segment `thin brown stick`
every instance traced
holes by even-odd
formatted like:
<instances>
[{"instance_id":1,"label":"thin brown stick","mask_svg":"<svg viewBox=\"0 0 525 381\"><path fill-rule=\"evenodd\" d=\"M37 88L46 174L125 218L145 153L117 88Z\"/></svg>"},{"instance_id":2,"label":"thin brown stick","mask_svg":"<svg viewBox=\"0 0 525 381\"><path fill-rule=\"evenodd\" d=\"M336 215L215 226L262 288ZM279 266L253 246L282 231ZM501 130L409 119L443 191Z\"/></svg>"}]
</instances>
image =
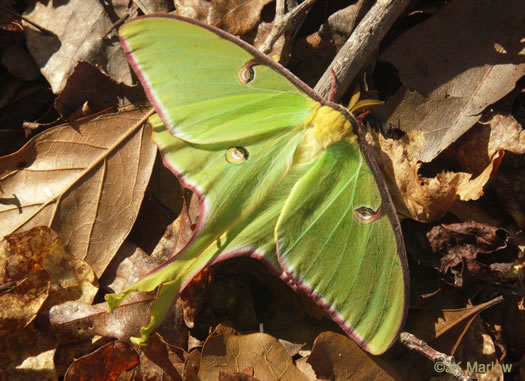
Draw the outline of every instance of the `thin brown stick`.
<instances>
[{"instance_id":1,"label":"thin brown stick","mask_svg":"<svg viewBox=\"0 0 525 381\"><path fill-rule=\"evenodd\" d=\"M270 53L273 46L282 34L291 29L296 25L300 25L311 7L312 7L316 0L306 0L287 13L284 13L284 0L278 0L276 6L276 15L271 32L260 48L261 51L266 54Z\"/></svg>"},{"instance_id":2,"label":"thin brown stick","mask_svg":"<svg viewBox=\"0 0 525 381\"><path fill-rule=\"evenodd\" d=\"M472 381L472 378L468 377L458 363L455 362L454 357L440 352L429 346L426 342L407 332L401 332L400 337L401 343L405 345L409 349L417 351L434 362L434 370L438 373L446 373L451 375L460 381Z\"/></svg>"},{"instance_id":3,"label":"thin brown stick","mask_svg":"<svg viewBox=\"0 0 525 381\"><path fill-rule=\"evenodd\" d=\"M20 14L7 7L0 5L0 10L9 14L24 21L33 26L42 32L42 33L52 35L53 33L44 28L32 21Z\"/></svg>"},{"instance_id":4,"label":"thin brown stick","mask_svg":"<svg viewBox=\"0 0 525 381\"><path fill-rule=\"evenodd\" d=\"M364 17L331 63L330 67L335 73L338 80L338 85L334 99L337 101L346 91L352 81L365 64L369 61L381 41L394 22L401 14L409 3L409 0L378 0L375 4ZM331 83L331 77L330 70L327 69L317 84L314 90L323 97L326 98L330 91Z\"/></svg>"}]
</instances>

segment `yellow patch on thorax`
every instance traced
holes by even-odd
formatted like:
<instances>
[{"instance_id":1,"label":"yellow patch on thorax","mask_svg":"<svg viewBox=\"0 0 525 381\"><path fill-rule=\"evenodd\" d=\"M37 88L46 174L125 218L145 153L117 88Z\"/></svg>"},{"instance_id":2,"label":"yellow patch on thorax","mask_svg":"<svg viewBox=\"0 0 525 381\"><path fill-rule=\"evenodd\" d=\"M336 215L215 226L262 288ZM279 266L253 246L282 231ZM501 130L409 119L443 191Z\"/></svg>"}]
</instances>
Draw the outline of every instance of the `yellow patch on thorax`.
<instances>
[{"instance_id":1,"label":"yellow patch on thorax","mask_svg":"<svg viewBox=\"0 0 525 381\"><path fill-rule=\"evenodd\" d=\"M303 125L307 130L303 141L298 147L294 156L294 164L299 164L308 162L319 157L321 153L333 144L345 139L355 141L358 137L353 133L351 124L342 113L329 106L322 106L317 102L311 116Z\"/></svg>"}]
</instances>

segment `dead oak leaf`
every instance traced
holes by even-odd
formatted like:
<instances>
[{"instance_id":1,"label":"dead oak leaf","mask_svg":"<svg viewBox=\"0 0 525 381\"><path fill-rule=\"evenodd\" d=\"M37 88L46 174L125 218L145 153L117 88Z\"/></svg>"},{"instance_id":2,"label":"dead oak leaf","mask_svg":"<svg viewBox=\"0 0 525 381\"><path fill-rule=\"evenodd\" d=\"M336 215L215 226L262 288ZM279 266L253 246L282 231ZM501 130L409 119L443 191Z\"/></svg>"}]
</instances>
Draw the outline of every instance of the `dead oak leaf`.
<instances>
[{"instance_id":1,"label":"dead oak leaf","mask_svg":"<svg viewBox=\"0 0 525 381\"><path fill-rule=\"evenodd\" d=\"M459 264L463 264L463 269L461 274L457 274L456 281L462 283L462 273L466 271L470 276L475 277L479 271L481 266L476 257L481 253L490 253L505 248L507 244L508 235L503 229L473 222L466 222L454 224L444 224L436 226L426 235L434 253L442 255L440 272L444 273Z\"/></svg>"},{"instance_id":2,"label":"dead oak leaf","mask_svg":"<svg viewBox=\"0 0 525 381\"><path fill-rule=\"evenodd\" d=\"M17 202L0 202L0 236L22 231L40 225L46 225L54 230L69 253L84 260L92 267L96 274L100 276L130 231L137 216L152 169L157 150L151 141L151 128L138 123L145 113L141 109L101 117L92 120L52 128L36 136L17 152L0 158L0 199L15 197Z\"/></svg>"},{"instance_id":3,"label":"dead oak leaf","mask_svg":"<svg viewBox=\"0 0 525 381\"><path fill-rule=\"evenodd\" d=\"M206 341L202 350L199 374L200 379L217 379L220 372L228 374L245 373L249 370L249 375L261 380L291 380L309 380L303 373L299 371L293 363L292 359L276 338L264 333L256 333L245 335L240 335L232 329L225 326L219 325Z\"/></svg>"}]
</instances>

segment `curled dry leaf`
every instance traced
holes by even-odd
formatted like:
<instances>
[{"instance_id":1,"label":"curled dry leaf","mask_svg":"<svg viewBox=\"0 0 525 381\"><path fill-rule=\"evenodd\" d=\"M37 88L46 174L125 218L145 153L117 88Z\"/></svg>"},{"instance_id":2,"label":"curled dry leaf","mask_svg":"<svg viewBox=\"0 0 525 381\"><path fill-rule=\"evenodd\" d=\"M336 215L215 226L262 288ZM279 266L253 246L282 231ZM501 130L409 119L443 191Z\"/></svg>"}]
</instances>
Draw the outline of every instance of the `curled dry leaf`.
<instances>
[{"instance_id":1,"label":"curled dry leaf","mask_svg":"<svg viewBox=\"0 0 525 381\"><path fill-rule=\"evenodd\" d=\"M525 31L525 25L522 18L523 5L521 0L511 0L506 2L504 7L490 0L450 2L439 12L424 22L410 29L387 48L380 58L393 64L397 69L404 85L388 103L385 111L392 123L399 123L410 139L407 152L411 160L430 161L476 123L487 106L493 104L512 90L517 80L525 74L522 37Z\"/></svg>"},{"instance_id":2,"label":"curled dry leaf","mask_svg":"<svg viewBox=\"0 0 525 381\"><path fill-rule=\"evenodd\" d=\"M30 12L25 14L28 19L53 33L45 35L26 22L24 30L26 35L27 45L31 54L39 66L42 73L50 84L54 93L58 94L62 91L68 78L79 61L87 61L99 67L117 81L132 85L132 76L125 55L118 43L118 39L103 39L114 22L102 3L96 0L71 0L58 6L53 2L36 2ZM112 11L122 16L127 12L127 7L112 7ZM116 30L111 33L116 34Z\"/></svg>"},{"instance_id":3,"label":"curled dry leaf","mask_svg":"<svg viewBox=\"0 0 525 381\"><path fill-rule=\"evenodd\" d=\"M421 164L418 160L410 159L409 148L405 141L385 139L381 136L377 139L384 153L380 153L382 162L392 162L391 167L383 164L382 169L399 213L405 216L421 222L429 222L437 220L449 210L456 200L467 201L479 199L484 193L484 186L496 175L506 151L518 154L525 154L525 134L520 124L511 116L498 115L493 116L486 124L478 124L470 130L447 151L448 157L452 157L465 172L443 171L433 178L425 178L418 173ZM525 220L520 207L515 206L521 202L515 198L524 193L516 189L509 190L505 176L499 173L496 190L506 202L502 202L510 215L514 217L519 226L525 226ZM517 187L516 183L510 187Z\"/></svg>"},{"instance_id":4,"label":"curled dry leaf","mask_svg":"<svg viewBox=\"0 0 525 381\"><path fill-rule=\"evenodd\" d=\"M511 115L507 115L495 114L488 123L491 127L490 132L490 137L488 145L488 154L490 155L500 150L503 150L517 154L525 154L525 132L521 124L517 122L515 118Z\"/></svg>"},{"instance_id":5,"label":"curled dry leaf","mask_svg":"<svg viewBox=\"0 0 525 381\"><path fill-rule=\"evenodd\" d=\"M507 246L508 234L505 230L473 222L466 222L454 224L444 224L436 226L427 234L428 239L433 251L441 256L441 266L440 271L444 274L451 268L455 267L459 264L464 264L460 273L456 274L455 284L459 286L463 285L463 276L467 274L472 278L477 278L484 277L485 273L478 274L482 266L477 260L478 254L485 253L491 253L504 248Z\"/></svg>"},{"instance_id":6,"label":"curled dry leaf","mask_svg":"<svg viewBox=\"0 0 525 381\"><path fill-rule=\"evenodd\" d=\"M408 217L420 222L429 222L437 220L447 213L450 208L458 198L463 201L476 200L482 196L484 187L498 166L504 153L500 150L492 157L487 166L478 176L472 179L472 173L443 171L433 178L426 178L418 173L421 163L417 160L411 159L406 146L402 140L396 140L388 139L378 136L378 141L382 152L375 150L383 174L385 178L397 210L401 216Z\"/></svg>"},{"instance_id":7,"label":"curled dry leaf","mask_svg":"<svg viewBox=\"0 0 525 381\"><path fill-rule=\"evenodd\" d=\"M96 274L100 276L130 231L139 209L150 176L157 148L151 143L151 127L136 124L145 112L137 110L103 117L73 126L64 125L48 130L32 139L19 151L11 155L0 158L0 235L6 235L40 225L45 225L54 229L68 252L90 264Z\"/></svg>"},{"instance_id":8,"label":"curled dry leaf","mask_svg":"<svg viewBox=\"0 0 525 381\"><path fill-rule=\"evenodd\" d=\"M447 151L447 156L452 157L462 170L477 175L483 172L490 162L494 155L501 155L501 151L511 152L517 154L521 154L525 153L525 133L522 127L513 116L507 115L495 114L486 122L477 124L466 133L452 146Z\"/></svg>"},{"instance_id":9,"label":"curled dry leaf","mask_svg":"<svg viewBox=\"0 0 525 381\"><path fill-rule=\"evenodd\" d=\"M162 185L170 187L163 189L173 189L173 186L176 185L174 193L177 195L181 193L182 203L182 209L177 217L171 224L167 226L163 236L154 249L151 256L156 259L159 263L166 261L173 255L183 249L192 237L194 228L198 220L200 212L200 204L197 196L192 196L189 203L186 198L182 196L182 191L180 188L180 184L177 179L175 184L167 181L162 181L157 187L153 186L154 192L162 196ZM164 205L168 205L169 200L166 199ZM170 178L174 177L170 171L169 173Z\"/></svg>"},{"instance_id":10,"label":"curled dry leaf","mask_svg":"<svg viewBox=\"0 0 525 381\"><path fill-rule=\"evenodd\" d=\"M254 28L260 20L261 11L265 5L274 0L214 0L210 2L204 2L196 0L175 0L177 10L177 14L199 20L223 29L234 35L242 35L248 32Z\"/></svg>"},{"instance_id":11,"label":"curled dry leaf","mask_svg":"<svg viewBox=\"0 0 525 381\"><path fill-rule=\"evenodd\" d=\"M256 333L245 335L240 335L230 328L219 325L206 341L203 348L198 376L202 379L211 380L217 379L220 371L227 374L238 373L243 373L261 380L291 380L295 381L308 380L306 376L296 368L291 358L276 338L264 333Z\"/></svg>"},{"instance_id":12,"label":"curled dry leaf","mask_svg":"<svg viewBox=\"0 0 525 381\"><path fill-rule=\"evenodd\" d=\"M496 115L488 122L490 129L490 135L488 145L489 152L503 149L510 153L500 169L492 187L496 193L500 204L504 209L513 219L516 225L521 229L525 228L525 164L525 158L523 155L525 152L525 133L522 126L512 116Z\"/></svg>"}]
</instances>

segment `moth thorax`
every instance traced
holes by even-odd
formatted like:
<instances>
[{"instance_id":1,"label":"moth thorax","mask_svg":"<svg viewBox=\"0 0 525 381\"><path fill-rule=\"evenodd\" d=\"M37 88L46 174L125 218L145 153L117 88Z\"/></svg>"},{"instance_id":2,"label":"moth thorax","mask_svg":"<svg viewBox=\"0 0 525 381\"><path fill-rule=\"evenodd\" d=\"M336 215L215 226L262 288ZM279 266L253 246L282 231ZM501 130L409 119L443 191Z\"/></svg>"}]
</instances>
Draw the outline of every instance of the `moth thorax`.
<instances>
[{"instance_id":1,"label":"moth thorax","mask_svg":"<svg viewBox=\"0 0 525 381\"><path fill-rule=\"evenodd\" d=\"M313 111L311 116L304 125L306 131L304 139L298 148L294 158L294 163L305 163L310 161L319 157L322 152L331 145L354 135L350 124L343 114L331 107L327 106L321 106L318 102Z\"/></svg>"},{"instance_id":2,"label":"moth thorax","mask_svg":"<svg viewBox=\"0 0 525 381\"><path fill-rule=\"evenodd\" d=\"M351 125L342 113L329 106L320 106L313 114L310 124L312 137L325 149L331 145L340 141L344 138L352 133Z\"/></svg>"}]
</instances>

